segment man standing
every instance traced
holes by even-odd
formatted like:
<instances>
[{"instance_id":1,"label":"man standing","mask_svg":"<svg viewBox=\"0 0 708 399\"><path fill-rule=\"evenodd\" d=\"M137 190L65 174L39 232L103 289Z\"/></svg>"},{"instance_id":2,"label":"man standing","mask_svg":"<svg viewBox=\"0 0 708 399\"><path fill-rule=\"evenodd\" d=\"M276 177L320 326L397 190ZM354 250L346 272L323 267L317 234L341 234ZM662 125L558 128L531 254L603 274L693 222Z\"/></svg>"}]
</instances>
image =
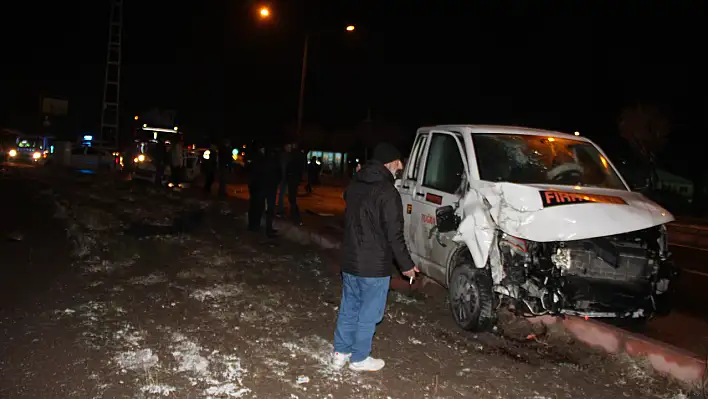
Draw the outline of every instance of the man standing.
<instances>
[{"instance_id":1,"label":"man standing","mask_svg":"<svg viewBox=\"0 0 708 399\"><path fill-rule=\"evenodd\" d=\"M229 165L232 159L231 156L231 144L229 139L225 138L221 140L218 149L218 156L217 161L219 185L218 186L218 196L221 198L226 198L227 196L226 187L227 189L227 181L226 181L228 177L227 172Z\"/></svg>"},{"instance_id":2,"label":"man standing","mask_svg":"<svg viewBox=\"0 0 708 399\"><path fill-rule=\"evenodd\" d=\"M296 225L302 225L299 209L297 205L297 196L304 169L305 157L299 149L297 142L291 144L291 148L290 158L288 162L287 169L288 198L289 202L292 222Z\"/></svg>"},{"instance_id":3,"label":"man standing","mask_svg":"<svg viewBox=\"0 0 708 399\"><path fill-rule=\"evenodd\" d=\"M266 166L265 149L263 145L255 144L252 149L256 151L251 156L250 162L248 166L249 170L249 182L248 186L249 194L248 231L256 232L260 230L261 219L263 215L265 203L265 182Z\"/></svg>"},{"instance_id":4,"label":"man standing","mask_svg":"<svg viewBox=\"0 0 708 399\"><path fill-rule=\"evenodd\" d=\"M281 169L281 181L279 184L279 188L277 206L277 215L280 217L284 216L284 208L285 196L288 190L287 169L290 158L291 152L291 144L289 143L284 145L283 150L279 153L279 158Z\"/></svg>"},{"instance_id":5,"label":"man standing","mask_svg":"<svg viewBox=\"0 0 708 399\"><path fill-rule=\"evenodd\" d=\"M153 162L156 168L155 184L159 186L163 185L163 179L165 168L166 148L164 140L159 140L155 146L155 151L153 159Z\"/></svg>"},{"instance_id":6,"label":"man standing","mask_svg":"<svg viewBox=\"0 0 708 399\"><path fill-rule=\"evenodd\" d=\"M182 182L183 167L184 159L184 149L183 144L182 137L180 137L172 144L171 153L171 176L173 185L176 187Z\"/></svg>"},{"instance_id":7,"label":"man standing","mask_svg":"<svg viewBox=\"0 0 708 399\"><path fill-rule=\"evenodd\" d=\"M403 215L400 195L394 186L394 176L402 167L401 156L398 150L388 143L381 143L374 150L373 159L364 165L346 189L344 197L346 202L344 234L341 265L342 275L342 296L334 339L333 366L340 368L350 361L349 368L356 371L378 371L386 365L383 360L370 357L372 341L376 326L383 318L391 275L391 265L394 259L404 276L412 279L419 270L414 265L403 237Z\"/></svg>"},{"instance_id":8,"label":"man standing","mask_svg":"<svg viewBox=\"0 0 708 399\"><path fill-rule=\"evenodd\" d=\"M202 171L204 175L205 179L204 186L204 192L209 195L211 195L213 183L214 183L215 177L218 150L215 144L211 144L203 157L202 164Z\"/></svg>"}]
</instances>

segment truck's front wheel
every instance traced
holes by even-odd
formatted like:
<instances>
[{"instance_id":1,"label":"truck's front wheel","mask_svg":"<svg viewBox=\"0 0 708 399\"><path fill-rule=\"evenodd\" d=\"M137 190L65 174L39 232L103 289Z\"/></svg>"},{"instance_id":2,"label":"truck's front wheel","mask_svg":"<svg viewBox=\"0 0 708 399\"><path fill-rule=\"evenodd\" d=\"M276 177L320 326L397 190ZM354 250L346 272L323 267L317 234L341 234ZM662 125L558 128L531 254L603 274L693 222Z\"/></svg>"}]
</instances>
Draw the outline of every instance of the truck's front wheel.
<instances>
[{"instance_id":1,"label":"truck's front wheel","mask_svg":"<svg viewBox=\"0 0 708 399\"><path fill-rule=\"evenodd\" d=\"M495 300L492 280L489 270L476 268L473 264L461 263L452 272L448 292L451 311L456 322L460 327L466 330L479 331L490 330L494 325L496 320L495 307Z\"/></svg>"}]
</instances>

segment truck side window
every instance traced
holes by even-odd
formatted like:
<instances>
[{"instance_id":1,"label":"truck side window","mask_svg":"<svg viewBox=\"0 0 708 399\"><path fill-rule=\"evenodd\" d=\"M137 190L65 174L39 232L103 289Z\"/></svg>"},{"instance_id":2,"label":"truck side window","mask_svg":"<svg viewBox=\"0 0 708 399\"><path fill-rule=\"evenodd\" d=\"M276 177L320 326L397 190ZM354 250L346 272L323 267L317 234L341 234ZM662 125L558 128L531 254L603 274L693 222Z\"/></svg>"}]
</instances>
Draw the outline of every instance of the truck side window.
<instances>
[{"instance_id":1,"label":"truck side window","mask_svg":"<svg viewBox=\"0 0 708 399\"><path fill-rule=\"evenodd\" d=\"M424 134L419 136L416 142L411 155L409 162L413 162L412 167L408 172L407 179L412 180L417 180L420 166L427 141L428 134Z\"/></svg>"},{"instance_id":2,"label":"truck side window","mask_svg":"<svg viewBox=\"0 0 708 399\"><path fill-rule=\"evenodd\" d=\"M423 186L435 189L443 192L455 194L462 183L465 171L463 161L456 141L453 136L446 134L435 134L432 138L428 154L423 182Z\"/></svg>"}]
</instances>

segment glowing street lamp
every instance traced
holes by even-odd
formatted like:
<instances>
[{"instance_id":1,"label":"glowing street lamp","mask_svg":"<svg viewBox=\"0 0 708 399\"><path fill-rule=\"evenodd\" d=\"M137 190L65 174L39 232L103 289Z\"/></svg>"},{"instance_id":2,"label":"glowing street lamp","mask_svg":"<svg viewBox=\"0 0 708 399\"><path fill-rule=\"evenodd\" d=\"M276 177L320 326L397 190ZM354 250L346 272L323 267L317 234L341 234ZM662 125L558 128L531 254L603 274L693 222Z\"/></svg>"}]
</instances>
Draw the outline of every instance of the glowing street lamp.
<instances>
[{"instance_id":1,"label":"glowing street lamp","mask_svg":"<svg viewBox=\"0 0 708 399\"><path fill-rule=\"evenodd\" d=\"M138 115L134 116L134 120L136 120L136 121L140 118L137 116Z\"/></svg>"},{"instance_id":2,"label":"glowing street lamp","mask_svg":"<svg viewBox=\"0 0 708 399\"><path fill-rule=\"evenodd\" d=\"M259 14L261 19L266 19L270 17L270 11L268 7L261 7L259 10Z\"/></svg>"},{"instance_id":3,"label":"glowing street lamp","mask_svg":"<svg viewBox=\"0 0 708 399\"><path fill-rule=\"evenodd\" d=\"M580 134L580 132L579 131L575 131L574 134L575 136L579 136Z\"/></svg>"},{"instance_id":4,"label":"glowing street lamp","mask_svg":"<svg viewBox=\"0 0 708 399\"><path fill-rule=\"evenodd\" d=\"M346 31L351 32L353 32L355 30L355 26L353 25L350 25L346 26Z\"/></svg>"}]
</instances>

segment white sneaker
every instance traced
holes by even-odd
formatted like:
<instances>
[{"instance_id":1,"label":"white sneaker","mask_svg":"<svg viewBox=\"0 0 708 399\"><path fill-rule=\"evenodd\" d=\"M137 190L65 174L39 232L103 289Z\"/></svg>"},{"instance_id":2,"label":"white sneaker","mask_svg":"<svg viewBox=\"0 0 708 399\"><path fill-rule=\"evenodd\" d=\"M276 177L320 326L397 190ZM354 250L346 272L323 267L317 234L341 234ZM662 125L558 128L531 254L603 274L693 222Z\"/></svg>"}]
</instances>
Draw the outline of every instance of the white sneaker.
<instances>
[{"instance_id":1,"label":"white sneaker","mask_svg":"<svg viewBox=\"0 0 708 399\"><path fill-rule=\"evenodd\" d=\"M358 362L354 362L350 363L349 368L354 371L378 371L382 369L385 365L384 360L380 359L376 359L371 357L367 357L367 358L363 360Z\"/></svg>"},{"instance_id":2,"label":"white sneaker","mask_svg":"<svg viewBox=\"0 0 708 399\"><path fill-rule=\"evenodd\" d=\"M345 354L337 352L332 353L332 366L337 369L339 369L343 368L350 359L351 358L351 354Z\"/></svg>"}]
</instances>

